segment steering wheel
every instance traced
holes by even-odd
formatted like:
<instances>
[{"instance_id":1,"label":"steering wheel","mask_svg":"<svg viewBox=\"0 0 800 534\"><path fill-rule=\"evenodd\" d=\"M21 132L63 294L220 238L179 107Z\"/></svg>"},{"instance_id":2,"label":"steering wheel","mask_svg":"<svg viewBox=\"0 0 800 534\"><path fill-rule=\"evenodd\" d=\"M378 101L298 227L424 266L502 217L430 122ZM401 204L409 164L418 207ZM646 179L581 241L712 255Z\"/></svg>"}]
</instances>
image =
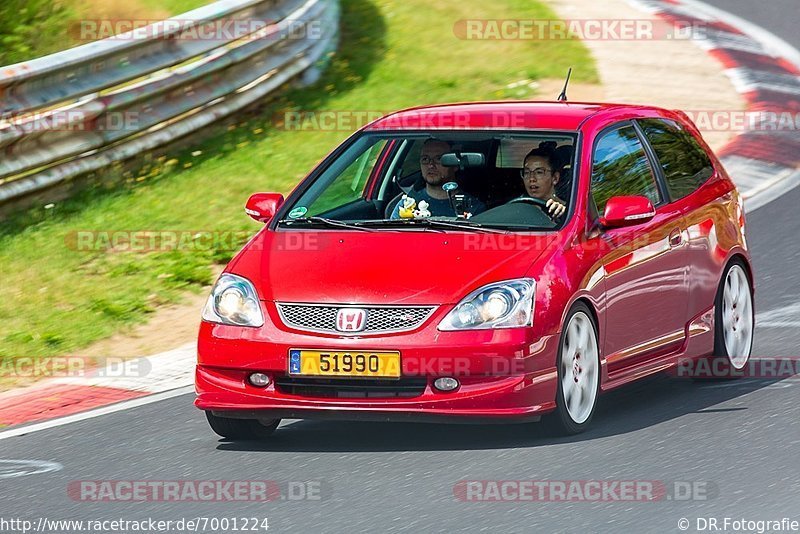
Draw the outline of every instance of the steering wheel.
<instances>
[{"instance_id":1,"label":"steering wheel","mask_svg":"<svg viewBox=\"0 0 800 534\"><path fill-rule=\"evenodd\" d=\"M518 197L508 202L507 204L520 203L526 203L531 204L538 208L542 211L552 220L557 220L550 212L547 206L547 201L545 200L534 197Z\"/></svg>"},{"instance_id":2,"label":"steering wheel","mask_svg":"<svg viewBox=\"0 0 800 534\"><path fill-rule=\"evenodd\" d=\"M508 202L508 204L517 203L529 203L534 205L549 214L548 212L547 203L545 200L533 197L518 197Z\"/></svg>"}]
</instances>

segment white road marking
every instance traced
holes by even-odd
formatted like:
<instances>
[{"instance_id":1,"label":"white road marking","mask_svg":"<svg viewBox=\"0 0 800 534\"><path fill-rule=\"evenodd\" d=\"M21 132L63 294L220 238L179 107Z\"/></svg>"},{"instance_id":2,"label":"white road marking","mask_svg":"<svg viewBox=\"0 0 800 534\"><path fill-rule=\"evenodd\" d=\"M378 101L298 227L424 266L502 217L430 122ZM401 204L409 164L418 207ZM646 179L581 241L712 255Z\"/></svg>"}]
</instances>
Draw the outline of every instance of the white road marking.
<instances>
[{"instance_id":1,"label":"white road marking","mask_svg":"<svg viewBox=\"0 0 800 534\"><path fill-rule=\"evenodd\" d=\"M0 459L0 479L13 478L62 470L64 466L58 462L35 460L18 460Z\"/></svg>"},{"instance_id":2,"label":"white road marking","mask_svg":"<svg viewBox=\"0 0 800 534\"><path fill-rule=\"evenodd\" d=\"M0 440L32 433L39 431L93 418L138 407L194 392L193 386L188 386L125 401L84 412L42 422L9 429L10 430L0 431Z\"/></svg>"},{"instance_id":3,"label":"white road marking","mask_svg":"<svg viewBox=\"0 0 800 534\"><path fill-rule=\"evenodd\" d=\"M796 328L800 327L800 303L796 303L785 307L763 312L756 315L756 327L787 327Z\"/></svg>"},{"instance_id":4,"label":"white road marking","mask_svg":"<svg viewBox=\"0 0 800 534\"><path fill-rule=\"evenodd\" d=\"M779 93L785 93L787 97L796 94L800 88L800 77L789 74L779 74L760 71L756 71L747 67L737 67L725 70L725 73L731 80L734 86L739 93L746 93L751 91L760 90L772 91Z\"/></svg>"},{"instance_id":5,"label":"white road marking","mask_svg":"<svg viewBox=\"0 0 800 534\"><path fill-rule=\"evenodd\" d=\"M800 68L800 51L782 39L765 29L755 24L728 12L705 3L698 0L682 0L683 4L695 7L698 11L703 12L740 30L752 37L766 47L767 51L777 57L782 57L789 60Z\"/></svg>"},{"instance_id":6,"label":"white road marking","mask_svg":"<svg viewBox=\"0 0 800 534\"><path fill-rule=\"evenodd\" d=\"M743 379L739 380L734 380L713 384L703 384L700 386L704 389L729 388L733 387L740 388L754 388L757 384L765 382L764 380L754 379ZM762 387L758 387L758 390L771 389L777 389L796 388L798 383L797 379L791 378L785 378L780 381L771 383Z\"/></svg>"}]
</instances>

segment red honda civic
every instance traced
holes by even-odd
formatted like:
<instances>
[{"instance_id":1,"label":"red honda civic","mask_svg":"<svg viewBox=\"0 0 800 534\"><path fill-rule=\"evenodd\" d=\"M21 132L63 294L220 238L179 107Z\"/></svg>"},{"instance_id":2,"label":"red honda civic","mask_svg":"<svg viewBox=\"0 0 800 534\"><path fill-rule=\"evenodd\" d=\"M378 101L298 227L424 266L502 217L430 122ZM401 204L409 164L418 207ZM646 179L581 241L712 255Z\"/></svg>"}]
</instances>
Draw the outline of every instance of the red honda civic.
<instances>
[{"instance_id":1,"label":"red honda civic","mask_svg":"<svg viewBox=\"0 0 800 534\"><path fill-rule=\"evenodd\" d=\"M247 202L246 213L264 225L220 275L202 313L196 373L197 407L205 411L212 430L228 439L257 439L269 435L283 418L314 418L392 421L513 422L548 420L569 434L585 430L591 421L601 393L647 375L704 360L716 369L741 370L749 360L754 332L753 275L746 243L742 199L722 166L685 114L646 106L571 103L495 102L420 107L390 114L357 131L330 154L286 198L276 193L255 193Z\"/></svg>"}]
</instances>

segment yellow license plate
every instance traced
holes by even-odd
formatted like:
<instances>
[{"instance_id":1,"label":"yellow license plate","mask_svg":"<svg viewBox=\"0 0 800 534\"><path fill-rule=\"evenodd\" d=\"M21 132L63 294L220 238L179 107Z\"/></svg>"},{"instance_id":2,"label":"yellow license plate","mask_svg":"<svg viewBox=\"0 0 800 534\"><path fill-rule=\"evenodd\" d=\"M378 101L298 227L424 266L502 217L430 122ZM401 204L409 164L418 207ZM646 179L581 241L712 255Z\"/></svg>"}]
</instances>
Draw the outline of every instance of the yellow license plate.
<instances>
[{"instance_id":1,"label":"yellow license plate","mask_svg":"<svg viewBox=\"0 0 800 534\"><path fill-rule=\"evenodd\" d=\"M289 375L316 376L349 377L376 377L397 378L401 377L400 353L396 351L327 351L296 349L290 349L289 354Z\"/></svg>"}]
</instances>

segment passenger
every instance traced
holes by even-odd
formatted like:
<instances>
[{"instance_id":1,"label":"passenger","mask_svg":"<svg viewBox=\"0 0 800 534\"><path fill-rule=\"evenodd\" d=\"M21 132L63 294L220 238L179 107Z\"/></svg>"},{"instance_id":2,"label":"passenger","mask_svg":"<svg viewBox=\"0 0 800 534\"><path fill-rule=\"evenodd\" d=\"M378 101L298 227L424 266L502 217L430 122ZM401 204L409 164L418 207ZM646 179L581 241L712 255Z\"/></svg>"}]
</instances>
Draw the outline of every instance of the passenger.
<instances>
[{"instance_id":1,"label":"passenger","mask_svg":"<svg viewBox=\"0 0 800 534\"><path fill-rule=\"evenodd\" d=\"M455 167L446 167L441 164L441 155L451 151L451 145L445 141L433 139L428 139L423 144L420 156L420 168L422 176L426 184L425 188L419 191L413 191L407 196L412 198L418 206L422 201L427 202L427 209L432 217L452 217L456 216L450 201L449 193L441 188L446 183L455 181ZM470 213L474 215L485 210L486 206L478 199L470 195L466 195L466 201L470 208ZM403 202L402 199L394 209L390 217L392 219L399 219Z\"/></svg>"},{"instance_id":2,"label":"passenger","mask_svg":"<svg viewBox=\"0 0 800 534\"><path fill-rule=\"evenodd\" d=\"M560 163L556 151L557 142L546 141L540 143L538 148L531 150L524 158L521 176L528 196L546 201L546 207L551 218L558 221L566 212L566 203L555 195L555 187L560 178Z\"/></svg>"}]
</instances>

